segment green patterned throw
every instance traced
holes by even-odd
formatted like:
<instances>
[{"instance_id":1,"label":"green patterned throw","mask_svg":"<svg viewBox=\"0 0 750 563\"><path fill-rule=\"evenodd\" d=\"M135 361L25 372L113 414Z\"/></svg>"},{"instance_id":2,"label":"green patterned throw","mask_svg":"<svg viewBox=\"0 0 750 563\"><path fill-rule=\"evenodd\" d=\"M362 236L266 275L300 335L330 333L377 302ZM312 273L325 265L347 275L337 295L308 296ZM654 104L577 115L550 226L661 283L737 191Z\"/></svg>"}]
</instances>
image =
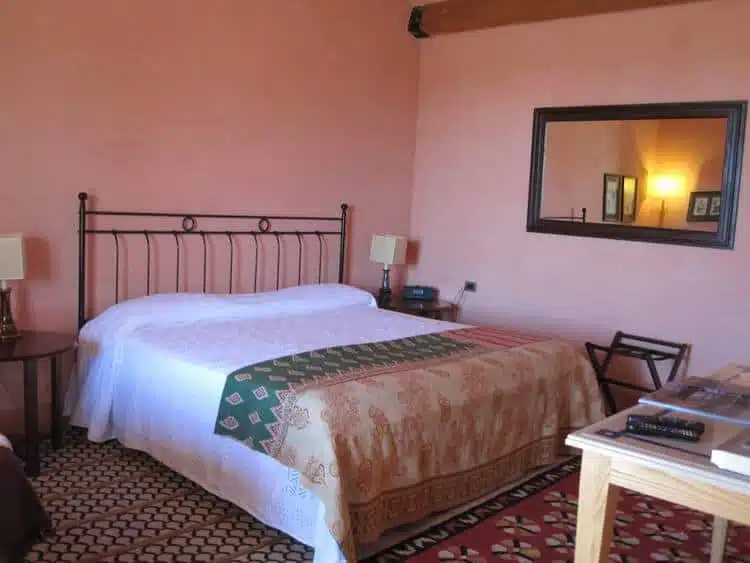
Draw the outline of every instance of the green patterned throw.
<instances>
[{"instance_id":1,"label":"green patterned throw","mask_svg":"<svg viewBox=\"0 0 750 563\"><path fill-rule=\"evenodd\" d=\"M437 358L442 358L477 348L479 344L454 339L446 334L435 333L380 342L326 348L266 361L241 368L227 376L215 427L215 434L230 436L261 452L275 457L283 443L287 428L300 414L296 408L296 396L304 388L323 383L330 384L357 371L367 378L367 368L378 368Z\"/></svg>"}]
</instances>

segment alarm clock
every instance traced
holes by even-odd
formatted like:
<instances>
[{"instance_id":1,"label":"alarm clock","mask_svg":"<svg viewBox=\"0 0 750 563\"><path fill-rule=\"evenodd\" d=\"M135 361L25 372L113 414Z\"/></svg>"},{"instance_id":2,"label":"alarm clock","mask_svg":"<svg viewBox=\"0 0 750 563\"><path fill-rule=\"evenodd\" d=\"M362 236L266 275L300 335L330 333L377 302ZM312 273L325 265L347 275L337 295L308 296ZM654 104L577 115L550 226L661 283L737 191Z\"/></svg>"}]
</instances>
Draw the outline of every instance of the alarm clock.
<instances>
[{"instance_id":1,"label":"alarm clock","mask_svg":"<svg viewBox=\"0 0 750 563\"><path fill-rule=\"evenodd\" d=\"M437 297L437 292L435 288L427 286L411 285L407 285L403 287L402 294L402 299L406 300L421 301L434 301Z\"/></svg>"}]
</instances>

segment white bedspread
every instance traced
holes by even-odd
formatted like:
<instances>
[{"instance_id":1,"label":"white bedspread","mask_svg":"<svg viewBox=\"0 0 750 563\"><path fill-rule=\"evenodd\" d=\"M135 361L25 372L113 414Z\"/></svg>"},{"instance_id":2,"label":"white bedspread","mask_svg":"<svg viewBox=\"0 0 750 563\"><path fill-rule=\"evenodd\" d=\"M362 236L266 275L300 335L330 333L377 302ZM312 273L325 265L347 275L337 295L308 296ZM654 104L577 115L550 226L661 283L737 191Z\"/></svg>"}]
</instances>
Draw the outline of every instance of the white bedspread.
<instances>
[{"instance_id":1,"label":"white bedspread","mask_svg":"<svg viewBox=\"0 0 750 563\"><path fill-rule=\"evenodd\" d=\"M344 285L324 284L249 295L166 294L132 300L112 307L85 325L79 336L79 365L69 388L65 408L74 425L87 427L90 440L99 441L115 438L126 446L144 451L219 496L232 502L264 522L315 548L315 561L328 563L341 560L340 552L323 520L323 504L300 484L298 473L234 440L213 434L216 415L226 376L237 368L280 356L332 346L399 338L454 328L459 325L379 310L370 294Z\"/></svg>"}]
</instances>

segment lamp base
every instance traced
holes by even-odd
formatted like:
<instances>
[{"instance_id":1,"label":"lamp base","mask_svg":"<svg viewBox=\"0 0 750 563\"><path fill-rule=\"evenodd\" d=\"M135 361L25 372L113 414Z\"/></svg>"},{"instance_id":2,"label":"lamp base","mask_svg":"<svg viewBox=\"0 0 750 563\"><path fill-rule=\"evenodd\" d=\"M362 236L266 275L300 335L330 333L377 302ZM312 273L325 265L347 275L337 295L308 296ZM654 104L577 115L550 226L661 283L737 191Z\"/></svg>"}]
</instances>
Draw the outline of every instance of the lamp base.
<instances>
[{"instance_id":1,"label":"lamp base","mask_svg":"<svg viewBox=\"0 0 750 563\"><path fill-rule=\"evenodd\" d=\"M660 228L664 227L665 220L666 214L666 200L662 199L660 208L659 219L659 226Z\"/></svg>"},{"instance_id":2,"label":"lamp base","mask_svg":"<svg viewBox=\"0 0 750 563\"><path fill-rule=\"evenodd\" d=\"M392 293L390 289L385 289L381 288L378 292L377 299L377 303L379 307L385 306L390 303Z\"/></svg>"},{"instance_id":3,"label":"lamp base","mask_svg":"<svg viewBox=\"0 0 750 563\"><path fill-rule=\"evenodd\" d=\"M390 278L390 272L389 268L386 264L383 270L383 274L380 288L378 294L377 300L379 306L386 305L389 303L391 297Z\"/></svg>"},{"instance_id":4,"label":"lamp base","mask_svg":"<svg viewBox=\"0 0 750 563\"><path fill-rule=\"evenodd\" d=\"M11 289L7 287L5 288L0 288L0 342L15 340L20 338L21 334L14 322L11 307Z\"/></svg>"}]
</instances>

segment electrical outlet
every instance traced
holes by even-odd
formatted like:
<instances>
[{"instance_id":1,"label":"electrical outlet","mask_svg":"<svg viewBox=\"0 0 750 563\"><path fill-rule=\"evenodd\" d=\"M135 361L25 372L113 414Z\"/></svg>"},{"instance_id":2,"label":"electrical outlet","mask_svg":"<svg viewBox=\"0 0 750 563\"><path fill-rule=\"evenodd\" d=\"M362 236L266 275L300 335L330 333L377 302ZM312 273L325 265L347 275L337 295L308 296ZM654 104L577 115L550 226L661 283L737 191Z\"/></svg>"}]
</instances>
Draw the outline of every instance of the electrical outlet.
<instances>
[{"instance_id":1,"label":"electrical outlet","mask_svg":"<svg viewBox=\"0 0 750 563\"><path fill-rule=\"evenodd\" d=\"M464 291L469 292L476 292L477 290L477 283L474 281L465 281L464 287Z\"/></svg>"}]
</instances>

